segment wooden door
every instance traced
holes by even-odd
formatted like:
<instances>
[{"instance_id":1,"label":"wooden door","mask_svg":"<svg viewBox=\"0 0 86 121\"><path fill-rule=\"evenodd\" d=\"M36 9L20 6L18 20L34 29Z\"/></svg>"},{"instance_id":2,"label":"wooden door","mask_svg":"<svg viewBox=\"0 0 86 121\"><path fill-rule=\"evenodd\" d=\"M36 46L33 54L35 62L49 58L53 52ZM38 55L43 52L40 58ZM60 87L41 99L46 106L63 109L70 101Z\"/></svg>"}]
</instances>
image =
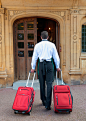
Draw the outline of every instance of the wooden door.
<instances>
[{"instance_id":1,"label":"wooden door","mask_svg":"<svg viewBox=\"0 0 86 121\"><path fill-rule=\"evenodd\" d=\"M28 76L28 74L31 68L31 61L33 53L33 51L34 47L37 42L37 19L35 18L26 18L19 20L15 21L14 26L14 62L15 76L15 80L26 80Z\"/></svg>"}]
</instances>

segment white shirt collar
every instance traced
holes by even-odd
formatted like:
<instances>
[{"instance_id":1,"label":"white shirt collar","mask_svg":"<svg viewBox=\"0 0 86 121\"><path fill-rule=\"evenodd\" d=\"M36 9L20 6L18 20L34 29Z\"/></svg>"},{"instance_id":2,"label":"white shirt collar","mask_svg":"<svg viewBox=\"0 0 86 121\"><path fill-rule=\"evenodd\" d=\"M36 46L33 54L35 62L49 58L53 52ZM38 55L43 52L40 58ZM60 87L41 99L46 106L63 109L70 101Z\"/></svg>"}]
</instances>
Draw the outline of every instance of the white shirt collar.
<instances>
[{"instance_id":1,"label":"white shirt collar","mask_svg":"<svg viewBox=\"0 0 86 121\"><path fill-rule=\"evenodd\" d=\"M48 40L46 39L42 39L42 41Z\"/></svg>"}]
</instances>

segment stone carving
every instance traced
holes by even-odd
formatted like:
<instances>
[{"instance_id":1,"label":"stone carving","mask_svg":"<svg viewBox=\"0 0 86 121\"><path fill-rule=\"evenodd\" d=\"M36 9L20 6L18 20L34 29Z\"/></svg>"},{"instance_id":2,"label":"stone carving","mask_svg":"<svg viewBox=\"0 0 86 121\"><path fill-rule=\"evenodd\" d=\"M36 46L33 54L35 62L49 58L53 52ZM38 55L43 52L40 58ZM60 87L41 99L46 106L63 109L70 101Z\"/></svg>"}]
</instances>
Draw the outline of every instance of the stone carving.
<instances>
[{"instance_id":1,"label":"stone carving","mask_svg":"<svg viewBox=\"0 0 86 121\"><path fill-rule=\"evenodd\" d=\"M7 9L5 9L5 20L7 20Z\"/></svg>"},{"instance_id":2,"label":"stone carving","mask_svg":"<svg viewBox=\"0 0 86 121\"><path fill-rule=\"evenodd\" d=\"M0 8L0 14L4 14L4 8Z\"/></svg>"},{"instance_id":3,"label":"stone carving","mask_svg":"<svg viewBox=\"0 0 86 121\"><path fill-rule=\"evenodd\" d=\"M77 34L77 16L73 16L73 34Z\"/></svg>"},{"instance_id":4,"label":"stone carving","mask_svg":"<svg viewBox=\"0 0 86 121\"><path fill-rule=\"evenodd\" d=\"M13 11L14 13L14 15L24 13L26 11ZM11 12L12 12L12 11L11 10Z\"/></svg>"},{"instance_id":5,"label":"stone carving","mask_svg":"<svg viewBox=\"0 0 86 121\"><path fill-rule=\"evenodd\" d=\"M76 67L77 67L77 41L75 42L73 42L73 66Z\"/></svg>"},{"instance_id":6,"label":"stone carving","mask_svg":"<svg viewBox=\"0 0 86 121\"><path fill-rule=\"evenodd\" d=\"M25 11L19 11L13 10L9 10L8 15L9 13L9 20L15 15L23 13L25 13Z\"/></svg>"},{"instance_id":7,"label":"stone carving","mask_svg":"<svg viewBox=\"0 0 86 121\"><path fill-rule=\"evenodd\" d=\"M73 8L77 8L79 4L79 0L73 0Z\"/></svg>"},{"instance_id":8,"label":"stone carving","mask_svg":"<svg viewBox=\"0 0 86 121\"><path fill-rule=\"evenodd\" d=\"M65 22L66 15L65 17L66 14L66 11L49 11L56 14L62 17Z\"/></svg>"},{"instance_id":9,"label":"stone carving","mask_svg":"<svg viewBox=\"0 0 86 121\"><path fill-rule=\"evenodd\" d=\"M9 20L15 15L23 13L29 13L30 11L33 12L33 10L29 10L31 11L27 10L22 11L20 10L21 11L17 10L9 10L8 12L9 16ZM64 11L53 11L47 10L47 12L51 12L60 16L65 20L65 16L66 12ZM40 11L36 10L34 11L37 12L42 12L46 10L38 10Z\"/></svg>"},{"instance_id":10,"label":"stone carving","mask_svg":"<svg viewBox=\"0 0 86 121\"><path fill-rule=\"evenodd\" d=\"M70 12L70 14L80 14L80 11L82 10L78 9L71 9Z\"/></svg>"},{"instance_id":11,"label":"stone carving","mask_svg":"<svg viewBox=\"0 0 86 121\"><path fill-rule=\"evenodd\" d=\"M67 16L67 20L70 20L70 11L68 10Z\"/></svg>"},{"instance_id":12,"label":"stone carving","mask_svg":"<svg viewBox=\"0 0 86 121\"><path fill-rule=\"evenodd\" d=\"M74 34L73 39L76 40L77 38L76 34L75 36Z\"/></svg>"}]
</instances>

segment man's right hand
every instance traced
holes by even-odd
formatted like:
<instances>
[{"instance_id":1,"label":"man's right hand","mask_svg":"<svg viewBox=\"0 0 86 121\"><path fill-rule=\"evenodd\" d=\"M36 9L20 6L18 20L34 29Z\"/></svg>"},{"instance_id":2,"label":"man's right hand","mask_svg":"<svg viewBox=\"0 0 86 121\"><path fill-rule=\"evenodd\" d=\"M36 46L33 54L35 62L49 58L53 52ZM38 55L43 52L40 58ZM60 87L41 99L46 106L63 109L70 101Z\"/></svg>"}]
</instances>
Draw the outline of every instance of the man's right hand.
<instances>
[{"instance_id":1,"label":"man's right hand","mask_svg":"<svg viewBox=\"0 0 86 121\"><path fill-rule=\"evenodd\" d=\"M34 73L34 69L31 69L31 73Z\"/></svg>"},{"instance_id":2,"label":"man's right hand","mask_svg":"<svg viewBox=\"0 0 86 121\"><path fill-rule=\"evenodd\" d=\"M57 71L60 72L62 70L59 68L57 68Z\"/></svg>"}]
</instances>

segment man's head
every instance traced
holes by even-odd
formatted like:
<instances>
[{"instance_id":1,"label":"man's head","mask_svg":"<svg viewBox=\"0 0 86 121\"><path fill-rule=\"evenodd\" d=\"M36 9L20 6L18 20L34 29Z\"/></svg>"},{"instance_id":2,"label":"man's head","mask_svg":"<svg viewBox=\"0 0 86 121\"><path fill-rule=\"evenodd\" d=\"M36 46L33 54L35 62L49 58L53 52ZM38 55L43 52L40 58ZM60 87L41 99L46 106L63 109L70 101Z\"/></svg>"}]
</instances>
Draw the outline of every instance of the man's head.
<instances>
[{"instance_id":1,"label":"man's head","mask_svg":"<svg viewBox=\"0 0 86 121\"><path fill-rule=\"evenodd\" d=\"M48 39L48 32L46 31L42 31L41 34L41 39Z\"/></svg>"}]
</instances>

